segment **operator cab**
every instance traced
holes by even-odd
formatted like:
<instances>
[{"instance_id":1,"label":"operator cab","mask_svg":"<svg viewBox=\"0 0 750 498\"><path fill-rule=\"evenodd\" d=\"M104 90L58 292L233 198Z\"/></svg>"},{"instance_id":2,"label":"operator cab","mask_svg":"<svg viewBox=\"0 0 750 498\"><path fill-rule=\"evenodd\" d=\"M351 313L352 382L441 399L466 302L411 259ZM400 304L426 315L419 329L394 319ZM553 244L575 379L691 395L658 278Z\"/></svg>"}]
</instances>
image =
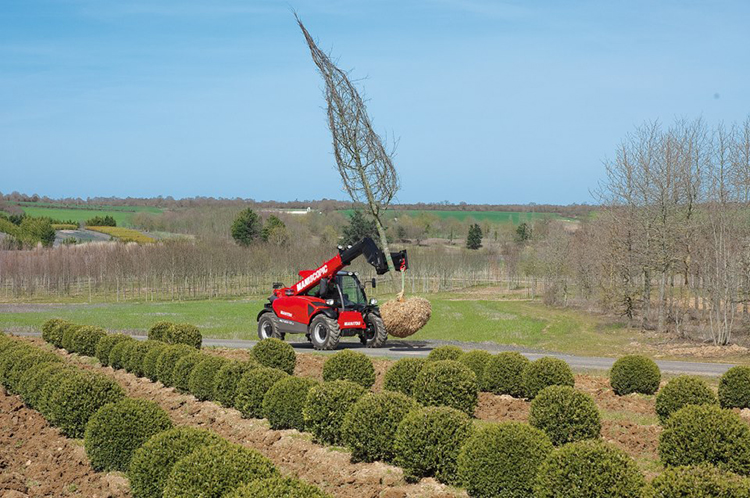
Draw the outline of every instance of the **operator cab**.
<instances>
[{"instance_id":1,"label":"operator cab","mask_svg":"<svg viewBox=\"0 0 750 498\"><path fill-rule=\"evenodd\" d=\"M309 296L317 297L326 301L331 300L334 307L345 310L355 310L362 311L369 305L375 304L368 301L362 284L355 272L339 271L332 282L324 279L317 285L308 290L305 294Z\"/></svg>"}]
</instances>

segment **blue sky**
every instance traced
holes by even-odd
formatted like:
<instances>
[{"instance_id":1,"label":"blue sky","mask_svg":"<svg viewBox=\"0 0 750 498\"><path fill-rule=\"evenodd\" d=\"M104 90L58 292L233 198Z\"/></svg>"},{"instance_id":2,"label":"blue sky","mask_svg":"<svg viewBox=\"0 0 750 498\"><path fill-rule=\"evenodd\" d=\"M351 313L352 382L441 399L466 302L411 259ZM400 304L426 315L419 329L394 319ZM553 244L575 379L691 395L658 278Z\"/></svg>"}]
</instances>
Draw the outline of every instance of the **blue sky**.
<instances>
[{"instance_id":1,"label":"blue sky","mask_svg":"<svg viewBox=\"0 0 750 498\"><path fill-rule=\"evenodd\" d=\"M58 196L214 196L280 200L345 198L334 164L323 106L322 85L289 9L295 8L314 37L357 77L369 100L369 112L379 132L400 139L395 164L402 178L401 202L554 203L592 202L589 192L603 175L602 163L628 131L645 120L704 117L709 123L743 121L750 112L750 1L538 1L432 0L394 1L110 0L3 0L0 12L0 190Z\"/></svg>"}]
</instances>

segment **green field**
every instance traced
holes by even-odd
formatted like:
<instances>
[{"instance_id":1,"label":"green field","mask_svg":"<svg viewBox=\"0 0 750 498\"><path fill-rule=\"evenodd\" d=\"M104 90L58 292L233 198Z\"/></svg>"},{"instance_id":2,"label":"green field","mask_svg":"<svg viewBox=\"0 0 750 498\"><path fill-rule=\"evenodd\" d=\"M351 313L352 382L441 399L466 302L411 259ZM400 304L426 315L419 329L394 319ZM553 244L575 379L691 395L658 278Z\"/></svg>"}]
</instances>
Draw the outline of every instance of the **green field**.
<instances>
[{"instance_id":1,"label":"green field","mask_svg":"<svg viewBox=\"0 0 750 498\"><path fill-rule=\"evenodd\" d=\"M430 296L433 307L433 318L424 329L410 338L414 340L427 339L489 342L580 354L612 356L627 352L631 342L637 339L638 333L620 326L605 325L597 318L571 310L549 308L540 303L520 301L456 300L452 295ZM13 311L12 305L7 305L0 315L0 329L19 332L40 330L41 324L49 318L58 317L83 324L98 325L109 329L145 332L153 323L162 320L194 323L209 337L245 339L256 339L256 315L263 305L261 300L241 301L201 301L154 303L50 305L18 305L21 311Z\"/></svg>"},{"instance_id":2,"label":"green field","mask_svg":"<svg viewBox=\"0 0 750 498\"><path fill-rule=\"evenodd\" d=\"M502 224L510 223L516 225L522 222L529 222L548 218L555 219L565 219L559 215L552 213L520 212L498 211L465 211L443 210L388 210L387 217L391 219L403 215L416 216L420 214L432 215L442 219L448 219L452 218L462 222L471 217L475 221L480 222L487 221L491 223ZM354 210L341 210L347 216L351 214Z\"/></svg>"},{"instance_id":3,"label":"green field","mask_svg":"<svg viewBox=\"0 0 750 498\"><path fill-rule=\"evenodd\" d=\"M164 210L155 207L135 206L99 206L82 209L70 207L63 204L20 202L18 204L28 216L41 217L49 217L53 219L66 221L71 220L75 222L83 222L95 216L112 216L116 221L119 226L128 226L132 225L132 218L135 213L142 212L159 214Z\"/></svg>"}]
</instances>

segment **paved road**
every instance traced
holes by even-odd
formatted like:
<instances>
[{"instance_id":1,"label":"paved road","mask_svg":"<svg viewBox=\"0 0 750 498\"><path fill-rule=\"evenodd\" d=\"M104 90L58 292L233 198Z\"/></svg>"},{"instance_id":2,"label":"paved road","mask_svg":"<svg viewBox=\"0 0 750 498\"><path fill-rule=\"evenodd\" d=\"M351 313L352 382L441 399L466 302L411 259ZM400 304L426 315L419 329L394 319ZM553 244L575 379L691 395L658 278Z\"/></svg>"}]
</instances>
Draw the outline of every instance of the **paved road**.
<instances>
[{"instance_id":1,"label":"paved road","mask_svg":"<svg viewBox=\"0 0 750 498\"><path fill-rule=\"evenodd\" d=\"M385 348L372 349L363 347L359 342L341 342L338 349L353 349L375 357L384 357L396 359L406 357L426 357L433 348L441 345L450 344L456 345L467 351L475 349L482 349L494 353L505 351L517 351L532 360L545 356L552 356L566 361L574 370L609 370L616 358L580 356L487 343L454 342L434 341L428 340L418 341L390 340ZM662 360L655 361L663 373L708 376L720 376L734 365L723 363L712 363ZM234 348L251 348L257 341L233 339L219 339L205 338L203 342L204 346L210 346ZM310 342L300 341L294 336L288 342L297 350L303 352L314 352ZM40 333L20 333L17 335L40 336ZM336 351L318 351L318 353L330 354ZM145 339L145 336L133 336L139 339Z\"/></svg>"}]
</instances>

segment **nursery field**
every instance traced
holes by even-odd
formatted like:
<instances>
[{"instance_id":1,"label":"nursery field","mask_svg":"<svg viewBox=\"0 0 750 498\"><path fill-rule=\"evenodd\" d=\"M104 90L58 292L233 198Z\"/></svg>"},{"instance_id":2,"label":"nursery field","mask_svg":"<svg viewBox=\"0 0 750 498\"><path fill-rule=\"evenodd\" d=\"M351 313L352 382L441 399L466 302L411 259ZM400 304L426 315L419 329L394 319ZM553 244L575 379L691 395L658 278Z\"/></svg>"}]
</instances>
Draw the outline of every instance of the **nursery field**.
<instances>
[{"instance_id":1,"label":"nursery field","mask_svg":"<svg viewBox=\"0 0 750 498\"><path fill-rule=\"evenodd\" d=\"M565 219L557 214L549 213L523 212L499 211L466 211L444 210L389 210L386 214L387 217L394 218L404 214L411 216L416 216L422 214L432 215L444 220L447 219L455 219L459 221L465 221L468 217L478 222L487 222L499 224L510 224L517 225L523 222L530 222L545 219ZM344 214L349 215L354 211L352 210L341 210Z\"/></svg>"},{"instance_id":2,"label":"nursery field","mask_svg":"<svg viewBox=\"0 0 750 498\"><path fill-rule=\"evenodd\" d=\"M163 210L159 208L140 206L100 206L88 208L66 206L62 204L20 202L18 204L28 216L41 217L49 217L53 219L64 220L69 220L77 222L83 222L96 216L112 216L116 221L119 226L130 226L134 214L139 212L156 213L161 213Z\"/></svg>"}]
</instances>

